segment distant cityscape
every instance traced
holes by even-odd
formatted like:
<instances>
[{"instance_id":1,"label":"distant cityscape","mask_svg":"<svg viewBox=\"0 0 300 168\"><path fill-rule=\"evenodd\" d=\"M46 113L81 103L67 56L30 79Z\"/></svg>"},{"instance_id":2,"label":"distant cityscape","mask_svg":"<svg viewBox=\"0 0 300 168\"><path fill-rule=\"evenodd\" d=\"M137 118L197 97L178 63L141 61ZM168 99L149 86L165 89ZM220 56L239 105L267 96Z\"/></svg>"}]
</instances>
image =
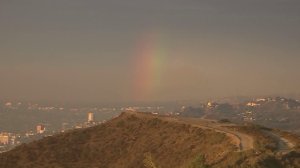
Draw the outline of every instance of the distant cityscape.
<instances>
[{"instance_id":1,"label":"distant cityscape","mask_svg":"<svg viewBox=\"0 0 300 168\"><path fill-rule=\"evenodd\" d=\"M63 122L59 123L60 127L53 127L54 123L49 123L49 121L41 120L33 128L26 130L22 129L19 131L13 131L0 129L0 153L10 150L19 145L23 143L27 143L45 137L75 129L85 128L97 125L104 123L109 119L116 117L123 111L142 111L146 112L155 111L160 111L165 108L160 106L156 107L149 107L151 106L143 107L132 106L126 107L114 107L92 108L71 108L48 106L44 106L37 104L33 103L11 102L4 102L0 107L0 116L6 115L3 113L12 112L17 112L21 113L28 112L40 113L47 112L56 112L62 113L71 112L72 114L70 118L68 118L69 122ZM96 119L95 113L102 116ZM80 112L80 118L77 116ZM78 121L82 120L84 122L79 122ZM98 119L104 117L104 119ZM18 126L22 128L22 125ZM11 120L14 118L12 116ZM73 121L76 120L76 122Z\"/></svg>"},{"instance_id":2,"label":"distant cityscape","mask_svg":"<svg viewBox=\"0 0 300 168\"><path fill-rule=\"evenodd\" d=\"M238 103L230 103L214 101L208 101L191 106L187 103L180 103L169 105L136 106L110 107L77 107L49 106L41 105L34 103L12 102L2 102L0 105L0 153L7 151L21 144L31 142L48 136L52 136L59 133L77 129L85 128L105 123L106 121L118 116L122 111L131 111L150 112L155 115L162 115L175 116L179 115L189 117L197 117L220 120L227 119L233 122L244 123L253 123L282 129L300 134L300 126L298 121L300 118L300 102L295 99L289 99L281 97L268 97L266 98L256 98Z\"/></svg>"},{"instance_id":3,"label":"distant cityscape","mask_svg":"<svg viewBox=\"0 0 300 168\"><path fill-rule=\"evenodd\" d=\"M60 132L64 132L72 129L76 129L85 128L97 125L105 122L105 120L98 122L94 121L94 113L90 112L89 111L87 122L82 123L75 125L70 125L67 123L62 123L62 129L57 131L49 131L45 125L41 124L40 124L36 126L36 130L29 130L22 134L23 133L17 133L1 132L0 135L0 153L3 152L7 151L23 143L26 143L31 141L40 139L44 137L51 136L55 134Z\"/></svg>"}]
</instances>

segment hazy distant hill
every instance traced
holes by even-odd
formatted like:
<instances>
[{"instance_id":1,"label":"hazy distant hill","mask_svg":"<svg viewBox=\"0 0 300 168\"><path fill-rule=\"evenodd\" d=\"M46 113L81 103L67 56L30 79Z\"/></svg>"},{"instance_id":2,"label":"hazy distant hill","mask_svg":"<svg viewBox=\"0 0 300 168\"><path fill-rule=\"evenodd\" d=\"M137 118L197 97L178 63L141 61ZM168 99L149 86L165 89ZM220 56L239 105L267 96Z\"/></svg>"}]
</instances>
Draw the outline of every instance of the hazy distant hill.
<instances>
[{"instance_id":1,"label":"hazy distant hill","mask_svg":"<svg viewBox=\"0 0 300 168\"><path fill-rule=\"evenodd\" d=\"M191 108L193 107L185 108L181 113L182 116L199 117L209 118L218 120L223 119L228 119L232 121L240 123L247 122L263 125L267 127L282 129L288 131L295 133L300 135L300 102L297 100L280 97L268 97L245 102L237 104L229 104L225 103L221 104L216 103L212 106L208 106L204 104L201 108Z\"/></svg>"},{"instance_id":2,"label":"hazy distant hill","mask_svg":"<svg viewBox=\"0 0 300 168\"><path fill-rule=\"evenodd\" d=\"M254 149L239 153L229 137L222 133L207 129L203 129L182 123L174 122L173 118L159 117L154 115L137 113L123 113L120 116L102 125L86 129L76 130L70 132L49 137L43 139L26 145L22 145L11 151L0 155L0 168L64 168L93 168L120 167L128 168L157 167L166 168L181 167L185 168L202 167L272 167L300 166L299 153L294 152L284 155L276 155L271 151L259 151Z\"/></svg>"}]
</instances>

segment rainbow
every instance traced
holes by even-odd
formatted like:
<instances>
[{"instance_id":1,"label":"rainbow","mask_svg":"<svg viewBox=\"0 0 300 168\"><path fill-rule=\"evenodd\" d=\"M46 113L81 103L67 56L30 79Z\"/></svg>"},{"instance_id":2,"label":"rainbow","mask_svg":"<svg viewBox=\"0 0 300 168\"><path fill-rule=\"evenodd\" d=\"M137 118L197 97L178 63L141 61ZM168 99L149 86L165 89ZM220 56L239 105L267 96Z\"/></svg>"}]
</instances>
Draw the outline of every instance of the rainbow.
<instances>
[{"instance_id":1,"label":"rainbow","mask_svg":"<svg viewBox=\"0 0 300 168\"><path fill-rule=\"evenodd\" d=\"M146 33L143 37L138 43L137 51L136 55L135 64L135 76L134 93L135 99L141 101L149 98L154 95L161 85L162 79L163 67L165 60L166 55L166 51L163 45L162 35L161 37L158 33Z\"/></svg>"}]
</instances>

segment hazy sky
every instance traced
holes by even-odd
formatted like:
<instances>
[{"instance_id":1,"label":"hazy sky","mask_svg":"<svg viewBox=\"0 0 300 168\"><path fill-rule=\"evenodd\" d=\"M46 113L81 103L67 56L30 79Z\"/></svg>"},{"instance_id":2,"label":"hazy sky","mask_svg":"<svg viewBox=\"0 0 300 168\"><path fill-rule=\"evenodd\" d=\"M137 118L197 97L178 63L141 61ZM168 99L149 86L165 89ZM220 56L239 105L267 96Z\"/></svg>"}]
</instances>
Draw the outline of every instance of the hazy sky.
<instances>
[{"instance_id":1,"label":"hazy sky","mask_svg":"<svg viewBox=\"0 0 300 168\"><path fill-rule=\"evenodd\" d=\"M226 96L300 93L300 0L295 0L0 0L0 99L11 99L89 102L152 101L180 100L185 99L197 99Z\"/></svg>"}]
</instances>

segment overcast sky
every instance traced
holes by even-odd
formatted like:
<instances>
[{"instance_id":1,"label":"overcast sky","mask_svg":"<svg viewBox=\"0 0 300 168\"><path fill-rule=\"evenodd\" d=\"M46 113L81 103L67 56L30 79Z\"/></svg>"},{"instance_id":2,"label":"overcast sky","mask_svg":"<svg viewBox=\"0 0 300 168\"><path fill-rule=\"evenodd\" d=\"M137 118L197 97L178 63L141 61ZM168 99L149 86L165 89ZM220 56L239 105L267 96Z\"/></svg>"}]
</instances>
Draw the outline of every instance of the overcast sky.
<instances>
[{"instance_id":1,"label":"overcast sky","mask_svg":"<svg viewBox=\"0 0 300 168\"><path fill-rule=\"evenodd\" d=\"M215 97L247 95L258 95L300 93L300 0L295 0L0 0L0 99L40 100L78 102L109 102L132 101L161 101L210 98ZM152 50L160 50L164 53L148 56L160 61L160 68L140 62L142 56L138 54L143 42L147 38L151 39ZM143 75L150 75L152 70L157 76L144 81L144 87L136 89ZM136 75L140 69L147 69L147 73Z\"/></svg>"}]
</instances>

